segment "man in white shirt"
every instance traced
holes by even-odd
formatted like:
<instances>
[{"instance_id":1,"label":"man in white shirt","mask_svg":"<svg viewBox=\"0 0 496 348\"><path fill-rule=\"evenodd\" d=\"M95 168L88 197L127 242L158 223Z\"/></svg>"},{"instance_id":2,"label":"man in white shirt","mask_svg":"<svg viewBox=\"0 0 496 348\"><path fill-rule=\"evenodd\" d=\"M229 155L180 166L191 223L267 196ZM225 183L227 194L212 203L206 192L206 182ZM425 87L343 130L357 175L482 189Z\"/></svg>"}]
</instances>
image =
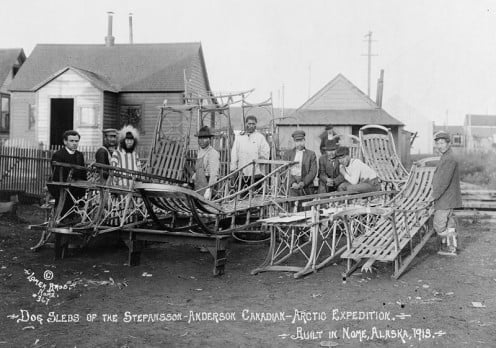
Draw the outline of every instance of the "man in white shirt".
<instances>
[{"instance_id":1,"label":"man in white shirt","mask_svg":"<svg viewBox=\"0 0 496 348\"><path fill-rule=\"evenodd\" d=\"M336 151L336 156L340 163L339 171L343 176L346 181L338 187L338 191L346 191L352 193L364 193L378 191L381 189L379 180L375 171L359 159L351 158L349 154L349 148L340 146Z\"/></svg>"},{"instance_id":2,"label":"man in white shirt","mask_svg":"<svg viewBox=\"0 0 496 348\"><path fill-rule=\"evenodd\" d=\"M264 136L256 130L257 120L255 116L251 115L246 117L245 130L235 137L234 143L231 152L231 159L230 168L231 172L243 167L254 160L261 159L269 160L270 154L270 148ZM248 166L243 170L243 174L244 188L250 183L252 174L252 167ZM255 168L254 178L254 182L262 178L264 174L258 164Z\"/></svg>"}]
</instances>

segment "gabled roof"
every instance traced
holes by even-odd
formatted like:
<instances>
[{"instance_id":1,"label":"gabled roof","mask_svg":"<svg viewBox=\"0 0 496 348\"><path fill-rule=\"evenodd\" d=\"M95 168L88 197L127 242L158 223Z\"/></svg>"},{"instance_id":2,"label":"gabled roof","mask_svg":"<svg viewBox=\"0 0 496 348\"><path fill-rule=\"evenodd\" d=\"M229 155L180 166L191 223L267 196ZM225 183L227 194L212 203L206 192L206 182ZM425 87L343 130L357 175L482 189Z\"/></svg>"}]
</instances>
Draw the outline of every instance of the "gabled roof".
<instances>
[{"instance_id":1,"label":"gabled roof","mask_svg":"<svg viewBox=\"0 0 496 348\"><path fill-rule=\"evenodd\" d=\"M120 44L108 47L104 45L90 44L40 44L36 46L10 86L10 91L32 91L48 79L67 67L72 67L93 74L96 79L103 78L107 84L122 92L161 92L184 91L184 77L189 78L191 74L191 68L194 61L199 58L205 71L203 55L200 43L166 43L164 44ZM204 71L206 80L208 88L208 79Z\"/></svg>"},{"instance_id":2,"label":"gabled roof","mask_svg":"<svg viewBox=\"0 0 496 348\"><path fill-rule=\"evenodd\" d=\"M0 49L0 86L2 85L7 77L14 66L19 57L20 61L21 59L21 63L24 62L26 58L23 49L19 48L14 49Z\"/></svg>"},{"instance_id":3,"label":"gabled roof","mask_svg":"<svg viewBox=\"0 0 496 348\"><path fill-rule=\"evenodd\" d=\"M329 110L328 109L338 110L357 109L377 109L378 107L376 103L345 77L341 74L340 73L310 98L301 106L297 109Z\"/></svg>"},{"instance_id":4,"label":"gabled roof","mask_svg":"<svg viewBox=\"0 0 496 348\"><path fill-rule=\"evenodd\" d=\"M489 126L496 127L496 115L481 115L467 114L465 120L465 125L469 126Z\"/></svg>"},{"instance_id":5,"label":"gabled roof","mask_svg":"<svg viewBox=\"0 0 496 348\"><path fill-rule=\"evenodd\" d=\"M90 82L93 86L101 90L105 91L118 92L117 88L113 86L107 79L89 71L84 70L73 67L66 67L57 72L43 81L39 84L32 88L35 91L41 88L48 83L64 73L69 70L73 71Z\"/></svg>"},{"instance_id":6,"label":"gabled roof","mask_svg":"<svg viewBox=\"0 0 496 348\"><path fill-rule=\"evenodd\" d=\"M279 125L324 125L328 124L339 125L358 125L375 124L393 126L400 126L404 124L393 117L379 106L341 74L340 73L294 112L291 117L276 123Z\"/></svg>"},{"instance_id":7,"label":"gabled roof","mask_svg":"<svg viewBox=\"0 0 496 348\"><path fill-rule=\"evenodd\" d=\"M401 122L394 118L382 109L375 109L365 110L361 109L357 110L315 110L299 109L289 116L291 117L276 123L279 125L314 125L318 126L330 124L337 125L358 125L377 124L387 126L399 126L403 125Z\"/></svg>"}]
</instances>

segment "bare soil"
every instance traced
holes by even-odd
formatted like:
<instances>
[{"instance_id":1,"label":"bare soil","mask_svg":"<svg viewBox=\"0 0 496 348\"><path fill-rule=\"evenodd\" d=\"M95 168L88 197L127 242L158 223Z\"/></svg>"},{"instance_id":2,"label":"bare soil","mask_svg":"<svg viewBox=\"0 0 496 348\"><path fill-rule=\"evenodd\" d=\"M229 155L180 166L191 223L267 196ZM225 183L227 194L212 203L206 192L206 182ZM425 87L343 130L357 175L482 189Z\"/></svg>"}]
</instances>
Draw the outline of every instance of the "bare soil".
<instances>
[{"instance_id":1,"label":"bare soil","mask_svg":"<svg viewBox=\"0 0 496 348\"><path fill-rule=\"evenodd\" d=\"M140 266L127 267L127 249L122 246L104 247L92 246L74 253L67 258L54 261L54 248L46 247L35 253L29 249L38 242L39 232L27 230L27 224L41 222L44 214L34 206L24 205L17 209L22 221L0 217L0 347L268 347L496 347L496 228L488 223L464 220L460 225L460 253L456 258L436 255L436 242L433 238L419 254L407 272L398 280L391 280L391 265L379 264L373 273L358 273L344 280L345 261L340 261L302 279L296 279L288 272L274 272L251 275L250 271L262 262L268 249L267 243L251 245L234 242L230 245L225 275L213 278L211 257L190 246L152 244L143 252ZM47 303L40 303L36 295L44 283L49 288L51 282L54 298L42 297Z\"/></svg>"}]
</instances>

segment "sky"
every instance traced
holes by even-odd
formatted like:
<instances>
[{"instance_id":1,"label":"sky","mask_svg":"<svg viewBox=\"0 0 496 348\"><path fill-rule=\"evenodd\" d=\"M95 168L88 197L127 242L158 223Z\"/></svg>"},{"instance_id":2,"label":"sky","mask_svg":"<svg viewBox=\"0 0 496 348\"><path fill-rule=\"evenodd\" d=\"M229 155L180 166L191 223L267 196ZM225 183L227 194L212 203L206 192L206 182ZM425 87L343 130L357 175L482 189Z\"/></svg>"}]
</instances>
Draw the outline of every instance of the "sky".
<instances>
[{"instance_id":1,"label":"sky","mask_svg":"<svg viewBox=\"0 0 496 348\"><path fill-rule=\"evenodd\" d=\"M373 40L372 49L371 96L375 100L377 79L384 68L384 109L397 117L406 109L417 117L433 121L437 124L462 124L466 114L496 114L496 1L432 0L186 0L179 1L132 0L91 0L79 1L57 0L26 0L22 1L0 0L0 48L23 48L28 56L37 43L103 43L107 32L107 11L113 11L113 34L117 43L129 43L128 14L133 12L133 36L136 43L201 42L212 91L238 91L256 89L247 99L254 104L272 96L275 107L297 108L338 74L342 74L367 94L367 43L365 35L371 30Z\"/></svg>"}]
</instances>

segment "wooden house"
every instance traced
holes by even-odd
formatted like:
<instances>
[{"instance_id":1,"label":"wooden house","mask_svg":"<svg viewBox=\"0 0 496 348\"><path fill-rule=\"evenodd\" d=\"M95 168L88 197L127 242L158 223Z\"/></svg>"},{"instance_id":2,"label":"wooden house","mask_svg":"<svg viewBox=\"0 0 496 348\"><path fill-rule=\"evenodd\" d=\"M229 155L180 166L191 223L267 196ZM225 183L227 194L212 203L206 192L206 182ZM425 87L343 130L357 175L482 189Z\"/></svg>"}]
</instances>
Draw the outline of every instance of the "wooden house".
<instances>
[{"instance_id":1,"label":"wooden house","mask_svg":"<svg viewBox=\"0 0 496 348\"><path fill-rule=\"evenodd\" d=\"M102 128L119 128L126 124L132 124L141 131L141 145L149 147L152 141L159 108L166 100L168 104L182 104L185 92L206 95L210 89L201 43L125 44L113 44L113 40L104 44L40 44L36 46L10 86L12 114L10 128L11 138L23 138L47 145L57 145L62 143L62 133L68 129L76 129L81 135L80 146L99 146L102 142Z\"/></svg>"},{"instance_id":2,"label":"wooden house","mask_svg":"<svg viewBox=\"0 0 496 348\"><path fill-rule=\"evenodd\" d=\"M26 59L23 49L0 49L0 140L9 138L10 110L10 94L8 88L19 69Z\"/></svg>"},{"instance_id":3,"label":"wooden house","mask_svg":"<svg viewBox=\"0 0 496 348\"><path fill-rule=\"evenodd\" d=\"M467 114L463 125L465 145L466 150L471 151L494 151L496 148L496 115L483 115Z\"/></svg>"},{"instance_id":4,"label":"wooden house","mask_svg":"<svg viewBox=\"0 0 496 348\"><path fill-rule=\"evenodd\" d=\"M393 117L383 109L346 78L340 73L333 79L301 106L286 118L277 122L280 148L292 148L292 142L291 134L298 127L306 132L306 146L320 156L320 136L325 130L325 125L332 124L337 134L350 134L358 136L359 129L365 125L372 124L381 125L391 129L397 147L397 151L403 162L409 162L409 138L403 131L403 123Z\"/></svg>"}]
</instances>

